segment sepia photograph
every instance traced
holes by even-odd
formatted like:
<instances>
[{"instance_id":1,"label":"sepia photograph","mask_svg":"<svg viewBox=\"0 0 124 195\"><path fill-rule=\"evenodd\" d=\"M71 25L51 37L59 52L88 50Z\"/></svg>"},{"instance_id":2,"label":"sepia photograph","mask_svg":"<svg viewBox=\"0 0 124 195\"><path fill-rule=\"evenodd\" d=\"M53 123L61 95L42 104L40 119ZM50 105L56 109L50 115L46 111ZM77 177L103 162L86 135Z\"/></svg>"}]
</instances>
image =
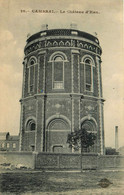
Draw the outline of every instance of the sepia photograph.
<instances>
[{"instance_id":1,"label":"sepia photograph","mask_svg":"<svg viewBox=\"0 0 124 195\"><path fill-rule=\"evenodd\" d=\"M123 13L124 7L123 0L76 0L51 0L0 0L0 16L1 20L0 27L0 89L1 93L0 98L0 194L5 195L9 194L30 195L34 194L49 195L119 195L124 194L124 65L123 53L124 49L124 17Z\"/></svg>"}]
</instances>

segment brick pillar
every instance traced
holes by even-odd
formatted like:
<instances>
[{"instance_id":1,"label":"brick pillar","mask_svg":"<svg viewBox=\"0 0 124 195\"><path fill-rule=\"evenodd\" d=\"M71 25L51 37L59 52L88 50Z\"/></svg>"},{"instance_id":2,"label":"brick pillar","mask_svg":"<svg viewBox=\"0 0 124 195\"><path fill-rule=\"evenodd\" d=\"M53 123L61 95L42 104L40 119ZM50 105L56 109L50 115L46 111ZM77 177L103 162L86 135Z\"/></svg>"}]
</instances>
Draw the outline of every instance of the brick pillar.
<instances>
[{"instance_id":1,"label":"brick pillar","mask_svg":"<svg viewBox=\"0 0 124 195\"><path fill-rule=\"evenodd\" d=\"M72 93L79 93L80 91L80 71L79 56L79 51L77 50L71 50L71 63L72 77Z\"/></svg>"},{"instance_id":2,"label":"brick pillar","mask_svg":"<svg viewBox=\"0 0 124 195\"><path fill-rule=\"evenodd\" d=\"M43 150L43 121L42 117L43 119L43 115L44 111L43 113L44 103L43 105L44 101L43 96L42 97L38 96L36 98L36 125L37 123L36 128L36 132L35 137L36 135L35 140L35 150L38 152L42 152Z\"/></svg>"},{"instance_id":3,"label":"brick pillar","mask_svg":"<svg viewBox=\"0 0 124 195\"><path fill-rule=\"evenodd\" d=\"M25 59L23 63L23 76L22 89L22 98L26 97L25 96L25 86L26 84L25 82L26 78L25 80L26 76L26 69L27 63L27 59Z\"/></svg>"},{"instance_id":4,"label":"brick pillar","mask_svg":"<svg viewBox=\"0 0 124 195\"><path fill-rule=\"evenodd\" d=\"M76 94L72 94L71 96L72 108L72 132L76 130L79 130L80 128L80 96Z\"/></svg>"},{"instance_id":5,"label":"brick pillar","mask_svg":"<svg viewBox=\"0 0 124 195\"><path fill-rule=\"evenodd\" d=\"M45 61L46 57L46 53L44 50L43 52L41 51L38 55L38 77L37 92L38 94L36 98L37 98L36 105L36 121L37 119L36 134L35 140L36 146L36 151L42 152L45 151L45 108L46 94L45 96L46 88L46 69L45 65L46 63Z\"/></svg>"},{"instance_id":6,"label":"brick pillar","mask_svg":"<svg viewBox=\"0 0 124 195\"><path fill-rule=\"evenodd\" d=\"M46 83L46 66L45 68L46 64L45 66L46 62L45 63L46 55L46 51L41 51L43 52L38 53L38 77L37 92L40 93L45 93Z\"/></svg>"},{"instance_id":7,"label":"brick pillar","mask_svg":"<svg viewBox=\"0 0 124 195\"><path fill-rule=\"evenodd\" d=\"M24 150L23 146L24 142L24 114L25 110L24 112L24 106L22 102L21 103L21 109L20 122L20 134L19 139L20 137L19 142L19 151L23 151Z\"/></svg>"},{"instance_id":8,"label":"brick pillar","mask_svg":"<svg viewBox=\"0 0 124 195\"><path fill-rule=\"evenodd\" d=\"M103 104L102 93L102 89L101 91L102 87L101 73L101 69L100 58L99 59L96 55L97 72L98 78L98 95L99 101L98 99L99 114L99 128L100 136L99 134L100 138L100 153L103 154L105 153L104 144L104 121L103 108Z\"/></svg>"}]
</instances>

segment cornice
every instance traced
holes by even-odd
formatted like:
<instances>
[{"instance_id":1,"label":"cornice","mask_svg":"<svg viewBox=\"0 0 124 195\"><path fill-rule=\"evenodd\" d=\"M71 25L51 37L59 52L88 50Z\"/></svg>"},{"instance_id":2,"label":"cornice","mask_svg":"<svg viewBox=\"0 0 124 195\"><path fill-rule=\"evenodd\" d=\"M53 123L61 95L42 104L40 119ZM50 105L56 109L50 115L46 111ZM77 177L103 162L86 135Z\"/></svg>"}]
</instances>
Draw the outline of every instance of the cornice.
<instances>
[{"instance_id":1,"label":"cornice","mask_svg":"<svg viewBox=\"0 0 124 195\"><path fill-rule=\"evenodd\" d=\"M62 39L57 37L58 38L54 37L52 40L52 38L48 39L49 38L45 39L41 40L42 39L38 39L26 45L24 51L25 51L25 55L29 55L32 52L40 50L44 49L43 50L51 48L53 49L54 48L62 48L66 49L64 48L85 49L87 51L89 51L95 53L95 55L99 55L100 56L102 51L101 47L97 44L92 41L90 41L84 38L80 39L76 38L74 39L71 37L63 38L62 36Z\"/></svg>"},{"instance_id":2,"label":"cornice","mask_svg":"<svg viewBox=\"0 0 124 195\"><path fill-rule=\"evenodd\" d=\"M20 102L27 101L25 100L40 98L40 97L43 98L45 97L50 98L79 98L83 100L89 99L90 101L90 99L98 101L103 103L103 102L106 100L101 97L98 97L89 95L85 95L82 93L38 93L40 94L36 94L32 96L30 96L20 99Z\"/></svg>"},{"instance_id":3,"label":"cornice","mask_svg":"<svg viewBox=\"0 0 124 195\"><path fill-rule=\"evenodd\" d=\"M76 40L85 41L94 45L100 48L101 49L100 45L96 43L95 42L85 38L72 36L46 36L48 37L43 38L45 37L38 38L28 43L27 44L25 47L26 48L31 45L33 44L41 41L53 40L57 39L55 40L64 39Z\"/></svg>"},{"instance_id":4,"label":"cornice","mask_svg":"<svg viewBox=\"0 0 124 195\"><path fill-rule=\"evenodd\" d=\"M41 50L41 53L45 53L47 49L48 50L53 50L53 49L58 51L59 50L64 50L62 49L66 50L71 49L72 50L76 49L74 50L79 50L84 52L92 54L101 58L101 55L98 54L89 50L84 49L76 47L51 47L47 48L44 48L38 49L29 53L30 54L25 55L24 59L26 59L28 57L33 55L38 52L38 56L39 55Z\"/></svg>"}]
</instances>

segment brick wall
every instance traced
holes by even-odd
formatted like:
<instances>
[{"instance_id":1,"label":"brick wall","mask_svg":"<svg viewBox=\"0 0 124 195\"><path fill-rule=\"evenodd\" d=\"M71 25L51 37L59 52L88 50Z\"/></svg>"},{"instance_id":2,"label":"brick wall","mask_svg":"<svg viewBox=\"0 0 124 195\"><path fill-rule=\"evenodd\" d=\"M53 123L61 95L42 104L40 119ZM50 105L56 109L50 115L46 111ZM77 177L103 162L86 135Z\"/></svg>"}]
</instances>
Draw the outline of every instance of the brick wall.
<instances>
[{"instance_id":1,"label":"brick wall","mask_svg":"<svg viewBox=\"0 0 124 195\"><path fill-rule=\"evenodd\" d=\"M82 164L82 169L101 169L120 168L124 168L124 156L100 156L92 154L93 155L86 154L82 155L82 161L81 158L81 154L57 154L53 153L55 154L46 153L48 154L42 153L38 153L36 156L36 161L35 168L37 169L44 168L69 169L80 169L81 167L81 162Z\"/></svg>"},{"instance_id":2,"label":"brick wall","mask_svg":"<svg viewBox=\"0 0 124 195\"><path fill-rule=\"evenodd\" d=\"M21 164L27 167L38 169L45 169L43 168L50 169L80 169L81 167L81 162L82 164L82 169L115 169L124 168L124 156L110 155L112 156L106 155L100 156L92 154L86 154L82 155L82 160L81 158L81 154L76 154L72 153L68 154L63 154L53 153L55 154L47 153L42 153L22 152L0 152L0 164L5 163L12 163L10 164L17 166L15 165Z\"/></svg>"},{"instance_id":3,"label":"brick wall","mask_svg":"<svg viewBox=\"0 0 124 195\"><path fill-rule=\"evenodd\" d=\"M19 164L26 166L26 167L34 169L35 165L35 156L36 155L32 154L32 152L0 152L0 164L7 163L7 164L10 163L15 166Z\"/></svg>"}]
</instances>

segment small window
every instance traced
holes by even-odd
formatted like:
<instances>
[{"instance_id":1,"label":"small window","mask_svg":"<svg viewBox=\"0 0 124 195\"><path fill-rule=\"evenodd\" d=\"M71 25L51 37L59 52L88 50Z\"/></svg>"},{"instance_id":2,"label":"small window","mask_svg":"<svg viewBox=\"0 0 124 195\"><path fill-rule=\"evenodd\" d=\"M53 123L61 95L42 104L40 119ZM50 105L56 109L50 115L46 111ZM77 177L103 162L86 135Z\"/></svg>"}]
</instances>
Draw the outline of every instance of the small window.
<instances>
[{"instance_id":1,"label":"small window","mask_svg":"<svg viewBox=\"0 0 124 195\"><path fill-rule=\"evenodd\" d=\"M35 151L35 146L33 145L31 145L31 151Z\"/></svg>"},{"instance_id":2,"label":"small window","mask_svg":"<svg viewBox=\"0 0 124 195\"><path fill-rule=\"evenodd\" d=\"M13 143L13 149L17 148L16 147L16 143Z\"/></svg>"},{"instance_id":3,"label":"small window","mask_svg":"<svg viewBox=\"0 0 124 195\"><path fill-rule=\"evenodd\" d=\"M6 146L7 146L8 149L10 146L10 144L8 142Z\"/></svg>"},{"instance_id":4,"label":"small window","mask_svg":"<svg viewBox=\"0 0 124 195\"><path fill-rule=\"evenodd\" d=\"M28 65L28 67L37 63L37 61L35 57L31 57L29 60Z\"/></svg>"},{"instance_id":5,"label":"small window","mask_svg":"<svg viewBox=\"0 0 124 195\"><path fill-rule=\"evenodd\" d=\"M32 123L31 126L31 131L35 130L35 123Z\"/></svg>"},{"instance_id":6,"label":"small window","mask_svg":"<svg viewBox=\"0 0 124 195\"><path fill-rule=\"evenodd\" d=\"M33 65L35 64L35 61L33 60L31 60L30 64Z\"/></svg>"},{"instance_id":7,"label":"small window","mask_svg":"<svg viewBox=\"0 0 124 195\"><path fill-rule=\"evenodd\" d=\"M35 131L36 127L35 121L33 120L29 120L27 123L26 130L31 131Z\"/></svg>"},{"instance_id":8,"label":"small window","mask_svg":"<svg viewBox=\"0 0 124 195\"><path fill-rule=\"evenodd\" d=\"M46 32L43 32L39 35L41 36L45 36L46 34Z\"/></svg>"},{"instance_id":9,"label":"small window","mask_svg":"<svg viewBox=\"0 0 124 195\"><path fill-rule=\"evenodd\" d=\"M71 31L71 34L74 35L78 35L78 32L76 31Z\"/></svg>"},{"instance_id":10,"label":"small window","mask_svg":"<svg viewBox=\"0 0 124 195\"><path fill-rule=\"evenodd\" d=\"M54 82L54 89L63 89L64 88L63 83L64 82Z\"/></svg>"},{"instance_id":11,"label":"small window","mask_svg":"<svg viewBox=\"0 0 124 195\"><path fill-rule=\"evenodd\" d=\"M5 147L5 143L2 143L1 146L3 149Z\"/></svg>"}]
</instances>

